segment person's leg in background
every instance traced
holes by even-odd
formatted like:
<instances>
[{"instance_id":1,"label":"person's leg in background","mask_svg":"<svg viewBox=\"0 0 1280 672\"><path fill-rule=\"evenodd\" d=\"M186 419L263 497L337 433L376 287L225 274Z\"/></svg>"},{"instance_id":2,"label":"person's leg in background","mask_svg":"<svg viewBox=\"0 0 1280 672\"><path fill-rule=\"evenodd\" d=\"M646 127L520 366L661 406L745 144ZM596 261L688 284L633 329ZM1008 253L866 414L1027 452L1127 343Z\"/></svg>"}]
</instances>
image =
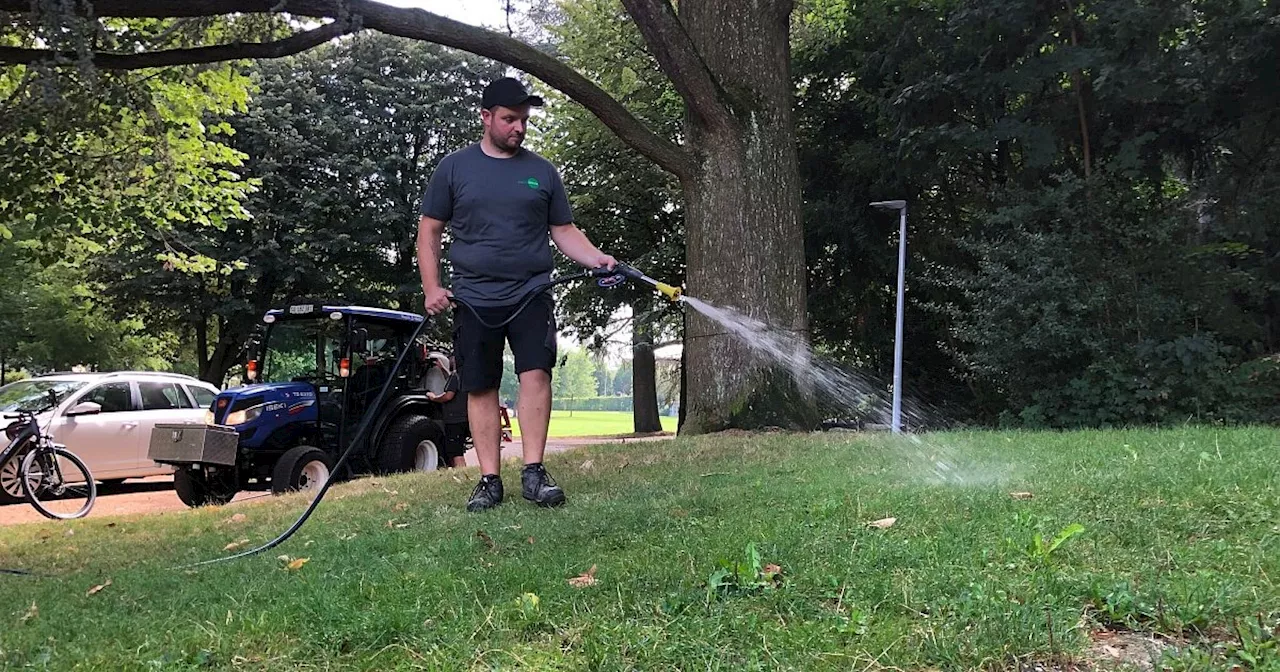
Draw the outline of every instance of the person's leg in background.
<instances>
[{"instance_id":1,"label":"person's leg in background","mask_svg":"<svg viewBox=\"0 0 1280 672\"><path fill-rule=\"evenodd\" d=\"M467 448L466 441L469 435L469 423L450 422L445 424L445 440L446 444L445 457L445 462L448 467L459 468L466 466L464 454Z\"/></svg>"}]
</instances>

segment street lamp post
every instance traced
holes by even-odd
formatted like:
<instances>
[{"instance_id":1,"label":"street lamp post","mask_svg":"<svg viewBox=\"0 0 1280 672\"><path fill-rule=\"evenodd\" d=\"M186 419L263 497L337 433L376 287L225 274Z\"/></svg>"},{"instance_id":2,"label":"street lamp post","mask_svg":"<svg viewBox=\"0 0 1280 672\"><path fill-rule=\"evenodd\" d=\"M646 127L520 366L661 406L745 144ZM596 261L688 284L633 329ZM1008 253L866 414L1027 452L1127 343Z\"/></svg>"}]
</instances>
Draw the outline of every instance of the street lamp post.
<instances>
[{"instance_id":1,"label":"street lamp post","mask_svg":"<svg viewBox=\"0 0 1280 672\"><path fill-rule=\"evenodd\" d=\"M904 311L904 287L907 229L906 230L907 214L906 201L902 200L872 202L870 206L883 210L897 210L900 214L900 230L897 287L897 294L893 387L892 419L891 429L893 433L901 433L902 354L903 350Z\"/></svg>"}]
</instances>

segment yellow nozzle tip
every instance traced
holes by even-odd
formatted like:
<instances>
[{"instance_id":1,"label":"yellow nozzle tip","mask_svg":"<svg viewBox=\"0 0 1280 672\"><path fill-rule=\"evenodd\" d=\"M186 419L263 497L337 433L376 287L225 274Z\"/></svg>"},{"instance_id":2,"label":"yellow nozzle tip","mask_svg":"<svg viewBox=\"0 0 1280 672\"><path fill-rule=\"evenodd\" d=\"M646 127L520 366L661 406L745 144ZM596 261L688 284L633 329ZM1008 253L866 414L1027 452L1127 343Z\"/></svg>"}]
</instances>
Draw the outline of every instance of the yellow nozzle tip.
<instances>
[{"instance_id":1,"label":"yellow nozzle tip","mask_svg":"<svg viewBox=\"0 0 1280 672\"><path fill-rule=\"evenodd\" d=\"M678 301L682 293L682 289L663 283L657 283L657 289L672 301Z\"/></svg>"}]
</instances>

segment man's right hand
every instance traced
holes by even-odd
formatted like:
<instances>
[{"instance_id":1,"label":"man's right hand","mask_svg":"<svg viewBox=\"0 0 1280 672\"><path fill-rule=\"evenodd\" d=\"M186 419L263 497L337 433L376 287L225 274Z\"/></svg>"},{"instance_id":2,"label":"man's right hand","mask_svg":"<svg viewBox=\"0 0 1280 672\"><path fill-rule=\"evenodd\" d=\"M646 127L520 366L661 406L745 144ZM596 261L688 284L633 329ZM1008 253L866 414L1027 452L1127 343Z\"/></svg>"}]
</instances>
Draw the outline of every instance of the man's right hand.
<instances>
[{"instance_id":1,"label":"man's right hand","mask_svg":"<svg viewBox=\"0 0 1280 672\"><path fill-rule=\"evenodd\" d=\"M448 309L450 305L450 297L452 297L452 292L439 286L425 290L425 307L428 314L433 316L441 313Z\"/></svg>"}]
</instances>

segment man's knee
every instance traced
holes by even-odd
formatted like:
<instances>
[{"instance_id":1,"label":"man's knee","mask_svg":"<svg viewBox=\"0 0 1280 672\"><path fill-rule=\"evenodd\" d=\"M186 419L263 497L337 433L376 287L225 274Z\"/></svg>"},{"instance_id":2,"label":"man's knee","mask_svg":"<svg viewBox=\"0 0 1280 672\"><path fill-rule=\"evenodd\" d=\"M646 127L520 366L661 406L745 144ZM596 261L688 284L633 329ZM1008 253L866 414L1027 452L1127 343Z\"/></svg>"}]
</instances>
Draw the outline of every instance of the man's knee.
<instances>
[{"instance_id":1,"label":"man's knee","mask_svg":"<svg viewBox=\"0 0 1280 672\"><path fill-rule=\"evenodd\" d=\"M530 369L519 374L519 382L521 387L530 386L549 386L551 382L551 376L549 371L542 369Z\"/></svg>"}]
</instances>

